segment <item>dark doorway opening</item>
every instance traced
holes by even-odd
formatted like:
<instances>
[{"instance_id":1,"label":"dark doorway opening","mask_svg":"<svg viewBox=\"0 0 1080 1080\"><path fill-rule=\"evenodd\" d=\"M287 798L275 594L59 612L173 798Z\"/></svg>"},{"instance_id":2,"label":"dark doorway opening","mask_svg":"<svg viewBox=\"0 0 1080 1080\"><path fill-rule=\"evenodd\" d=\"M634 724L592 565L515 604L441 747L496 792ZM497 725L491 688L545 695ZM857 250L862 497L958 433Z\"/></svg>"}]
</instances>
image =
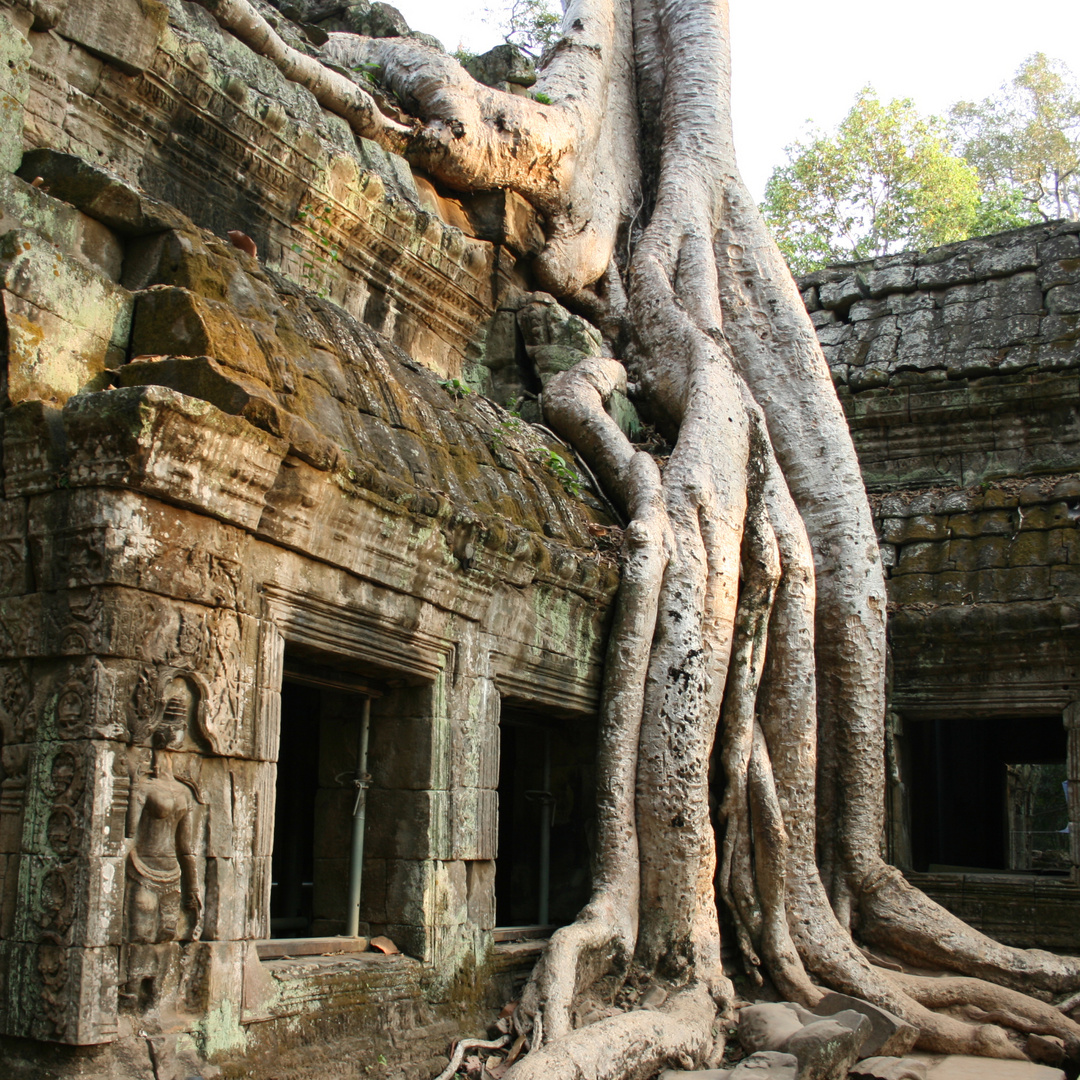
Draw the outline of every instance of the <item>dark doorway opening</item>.
<instances>
[{"instance_id":1,"label":"dark doorway opening","mask_svg":"<svg viewBox=\"0 0 1080 1080\"><path fill-rule=\"evenodd\" d=\"M281 731L276 792L272 872L270 928L272 937L310 936L313 918L315 810L319 781L321 690L286 680L281 689Z\"/></svg>"},{"instance_id":2,"label":"dark doorway opening","mask_svg":"<svg viewBox=\"0 0 1080 1080\"><path fill-rule=\"evenodd\" d=\"M919 871L977 870L1001 872L1068 873L1068 817L1064 783L1068 736L1060 716L1038 718L938 719L905 724L905 772L911 779L912 866Z\"/></svg>"},{"instance_id":3,"label":"dark doorway opening","mask_svg":"<svg viewBox=\"0 0 1080 1080\"><path fill-rule=\"evenodd\" d=\"M589 898L595 811L596 724L583 718L562 719L503 704L500 720L499 823L495 886L497 927L556 926L571 922Z\"/></svg>"},{"instance_id":4,"label":"dark doorway opening","mask_svg":"<svg viewBox=\"0 0 1080 1080\"><path fill-rule=\"evenodd\" d=\"M354 810L357 804L356 780L360 753L360 727L364 701L379 692L356 676L287 658L281 693L281 719L275 806L274 843L271 864L270 928L271 938L323 937L346 933Z\"/></svg>"}]
</instances>

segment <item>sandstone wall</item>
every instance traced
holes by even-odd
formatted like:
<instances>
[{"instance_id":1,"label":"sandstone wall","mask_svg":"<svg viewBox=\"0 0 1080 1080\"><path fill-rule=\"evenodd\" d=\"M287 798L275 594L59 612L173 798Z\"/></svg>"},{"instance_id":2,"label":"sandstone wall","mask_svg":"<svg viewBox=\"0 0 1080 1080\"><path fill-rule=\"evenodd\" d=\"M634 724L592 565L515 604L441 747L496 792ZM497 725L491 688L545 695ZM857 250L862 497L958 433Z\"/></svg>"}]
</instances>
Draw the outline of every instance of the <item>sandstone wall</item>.
<instances>
[{"instance_id":1,"label":"sandstone wall","mask_svg":"<svg viewBox=\"0 0 1080 1080\"><path fill-rule=\"evenodd\" d=\"M222 31L204 8L184 0L120 0L110 5L63 0L7 2L12 17L27 33L4 36L20 54L7 96L27 102L20 127L25 148L48 147L105 168L221 236L236 228L254 238L263 264L330 299L407 350L414 359L452 378L482 358L488 321L504 285L514 280L517 259L542 242L534 214L517 196L499 193L464 200L443 192L370 141L356 139L344 121L322 110L311 94L286 80L274 67ZM295 47L310 49L296 28L267 7L267 12ZM4 110L5 123L13 123L14 108Z\"/></svg>"},{"instance_id":2,"label":"sandstone wall","mask_svg":"<svg viewBox=\"0 0 1080 1080\"><path fill-rule=\"evenodd\" d=\"M500 710L503 700L587 725L596 712L605 623L618 578L613 559L596 547L613 522L559 441L468 390L459 376L482 355L497 296L518 274L505 218L531 225L505 196L464 206L365 144L218 29L197 5L146 0L0 5L0 204L0 310L4 353L0 433L0 1045L7 1075L214 1075L213 1061L251 1076L317 1067L320 1075L432 1076L454 1030L480 1030L532 956L492 947ZM257 943L268 938L283 665L293 661L376 686L362 917L369 933L390 936L404 954L261 959ZM239 226L259 243L258 260L231 246L221 234ZM319 839L321 857L348 833L337 822ZM323 1040L337 1049L320 1059L304 1048Z\"/></svg>"},{"instance_id":3,"label":"sandstone wall","mask_svg":"<svg viewBox=\"0 0 1080 1080\"><path fill-rule=\"evenodd\" d=\"M827 268L798 282L850 423L876 520L890 596L893 859L910 867L911 847L901 821L911 810L901 772L904 732L919 721L952 717L1058 717L1071 726L1080 689L1080 474L1080 223L1060 222L866 262ZM1076 949L1080 889L1048 878L1027 886L978 875L919 880L959 913L1009 941ZM1074 881L1080 881L1080 735L1071 727L1072 854Z\"/></svg>"}]
</instances>

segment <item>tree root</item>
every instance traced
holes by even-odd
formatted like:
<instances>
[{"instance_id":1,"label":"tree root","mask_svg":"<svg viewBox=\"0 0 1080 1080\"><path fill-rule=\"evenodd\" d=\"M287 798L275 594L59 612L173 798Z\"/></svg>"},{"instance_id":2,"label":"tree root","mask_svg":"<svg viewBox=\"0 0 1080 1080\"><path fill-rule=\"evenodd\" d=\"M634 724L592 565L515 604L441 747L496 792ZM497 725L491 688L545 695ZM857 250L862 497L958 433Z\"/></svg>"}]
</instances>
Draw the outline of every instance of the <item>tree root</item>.
<instances>
[{"instance_id":1,"label":"tree root","mask_svg":"<svg viewBox=\"0 0 1080 1080\"><path fill-rule=\"evenodd\" d=\"M864 939L913 964L932 969L943 968L1030 994L1035 990L1052 995L1080 988L1080 958L1063 957L1040 950L1017 949L1003 945L976 931L909 884L897 870L881 863L878 873L864 882L860 894L860 932Z\"/></svg>"},{"instance_id":2,"label":"tree root","mask_svg":"<svg viewBox=\"0 0 1080 1080\"><path fill-rule=\"evenodd\" d=\"M982 1015L973 1019L1012 1028L1023 1033L1050 1034L1075 1041L1080 1040L1080 1024L1066 1016L1053 1006L1039 1001L1026 994L978 979L966 977L928 977L892 973L889 977L913 998L928 1007L937 1009L958 1006L973 1006L982 1011Z\"/></svg>"},{"instance_id":3,"label":"tree root","mask_svg":"<svg viewBox=\"0 0 1080 1080\"><path fill-rule=\"evenodd\" d=\"M1020 991L1060 995L1080 988L1080 961L1001 946L976 933L917 891L882 863L886 595L875 533L847 423L799 295L735 168L728 118L715 104L729 98L726 8L713 0L569 0L563 39L542 79L550 106L477 86L454 62L412 42L337 37L328 48L338 60L370 62L423 121L409 128L382 115L364 90L283 44L245 0L201 0L222 22L366 135L404 154L445 183L467 190L505 186L527 197L543 215L548 244L533 269L554 293L577 297L625 354L642 405L674 447L663 469L625 436L604 409L614 391L628 389L622 362L597 356L548 381L544 415L586 460L626 518L622 573L605 662L599 737L596 852L592 899L574 924L556 932L527 987L513 1024L531 1037L531 1052L506 1073L515 1080L620 1080L645 1076L668 1064L695 1065L713 1054L716 1006L732 996L721 968L714 881L732 916L750 973L762 966L786 996L812 1007L827 986L873 1001L917 1026L924 1049L1021 1059L1005 1027L1075 1039L1080 1025ZM672 991L660 1009L641 1008L574 1030L576 999L612 970ZM970 977L925 979L874 967L854 943L852 931L903 959ZM709 765L718 725L724 779L719 872L708 803ZM639 177L650 167L657 173L642 193Z\"/></svg>"},{"instance_id":4,"label":"tree root","mask_svg":"<svg viewBox=\"0 0 1080 1080\"><path fill-rule=\"evenodd\" d=\"M716 1008L706 986L700 982L673 993L658 1010L638 1009L600 1021L532 1050L506 1074L506 1080L549 1080L553 1076L565 1080L641 1080L666 1067L692 1068L707 1060L713 1049Z\"/></svg>"},{"instance_id":5,"label":"tree root","mask_svg":"<svg viewBox=\"0 0 1080 1080\"><path fill-rule=\"evenodd\" d=\"M1055 1007L1063 1013L1068 1014L1080 1007L1080 992L1068 996L1065 1000L1058 1003Z\"/></svg>"},{"instance_id":6,"label":"tree root","mask_svg":"<svg viewBox=\"0 0 1080 1080\"><path fill-rule=\"evenodd\" d=\"M383 114L372 96L351 80L285 43L265 19L245 0L198 0L214 17L223 28L229 30L255 52L271 61L286 78L310 90L323 107L343 117L358 134L376 141L386 149L396 153L404 153L416 131L413 127L401 124Z\"/></svg>"},{"instance_id":7,"label":"tree root","mask_svg":"<svg viewBox=\"0 0 1080 1080\"><path fill-rule=\"evenodd\" d=\"M435 1078L435 1080L451 1080L458 1070L467 1052L477 1049L499 1049L507 1045L510 1040L510 1035L504 1035L497 1039L491 1040L467 1039L458 1041L446 1069Z\"/></svg>"}]
</instances>

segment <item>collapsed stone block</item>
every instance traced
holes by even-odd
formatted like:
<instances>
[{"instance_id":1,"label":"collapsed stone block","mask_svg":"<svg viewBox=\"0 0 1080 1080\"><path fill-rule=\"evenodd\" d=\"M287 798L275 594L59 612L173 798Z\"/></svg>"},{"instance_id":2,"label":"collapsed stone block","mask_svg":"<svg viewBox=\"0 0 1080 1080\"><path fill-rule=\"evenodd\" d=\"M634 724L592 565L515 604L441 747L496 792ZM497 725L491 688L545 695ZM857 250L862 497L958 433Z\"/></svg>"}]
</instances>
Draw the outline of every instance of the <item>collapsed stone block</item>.
<instances>
[{"instance_id":1,"label":"collapsed stone block","mask_svg":"<svg viewBox=\"0 0 1080 1080\"><path fill-rule=\"evenodd\" d=\"M783 1049L790 1038L803 1028L807 1018L817 1019L799 1006L791 1003L764 1003L747 1006L739 1012L738 1025L738 1040L745 1050L751 1053L761 1051L778 1051Z\"/></svg>"},{"instance_id":2,"label":"collapsed stone block","mask_svg":"<svg viewBox=\"0 0 1080 1080\"><path fill-rule=\"evenodd\" d=\"M865 1016L869 1022L869 1033L860 1049L860 1057L887 1056L902 1056L913 1047L918 1035L917 1028L876 1005L851 996L833 992L825 995L811 1011L818 1016L831 1016L850 1010Z\"/></svg>"},{"instance_id":3,"label":"collapsed stone block","mask_svg":"<svg viewBox=\"0 0 1080 1080\"><path fill-rule=\"evenodd\" d=\"M102 389L106 367L123 363L130 330L133 299L130 293L54 247L30 230L13 230L0 239L0 283L8 346L7 371L7 398L12 404L35 399L61 405L80 391Z\"/></svg>"},{"instance_id":4,"label":"collapsed stone block","mask_svg":"<svg viewBox=\"0 0 1080 1080\"><path fill-rule=\"evenodd\" d=\"M869 1021L861 1017L853 1028L835 1019L822 1020L808 1024L789 1038L784 1050L798 1059L798 1080L844 1080L852 1064L857 1060L861 1046L870 1029Z\"/></svg>"},{"instance_id":5,"label":"collapsed stone block","mask_svg":"<svg viewBox=\"0 0 1080 1080\"><path fill-rule=\"evenodd\" d=\"M29 183L40 178L41 186L52 199L61 201L124 236L140 236L157 233L186 225L186 219L172 207L149 198L117 176L74 155L46 147L29 150L23 157L18 174Z\"/></svg>"},{"instance_id":6,"label":"collapsed stone block","mask_svg":"<svg viewBox=\"0 0 1080 1080\"><path fill-rule=\"evenodd\" d=\"M272 378L265 354L248 320L241 319L230 305L198 295L185 288L161 286L151 288L139 294L132 332L131 347L134 356L166 356L211 357L267 386Z\"/></svg>"}]
</instances>

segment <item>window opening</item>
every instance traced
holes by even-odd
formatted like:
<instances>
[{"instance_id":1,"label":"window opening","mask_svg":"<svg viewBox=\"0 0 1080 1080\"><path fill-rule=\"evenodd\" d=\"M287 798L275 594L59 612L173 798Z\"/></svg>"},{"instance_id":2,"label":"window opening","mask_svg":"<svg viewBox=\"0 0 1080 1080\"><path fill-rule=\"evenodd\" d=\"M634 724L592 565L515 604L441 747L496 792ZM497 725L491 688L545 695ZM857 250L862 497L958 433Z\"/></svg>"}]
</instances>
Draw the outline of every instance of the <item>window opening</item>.
<instances>
[{"instance_id":1,"label":"window opening","mask_svg":"<svg viewBox=\"0 0 1080 1080\"><path fill-rule=\"evenodd\" d=\"M372 698L379 692L350 673L287 662L281 693L281 717L273 849L271 864L270 929L272 939L358 935L368 788L371 782L367 763Z\"/></svg>"},{"instance_id":2,"label":"window opening","mask_svg":"<svg viewBox=\"0 0 1080 1080\"><path fill-rule=\"evenodd\" d=\"M1067 767L1064 761L1058 763L1006 763L1006 797L1009 829L1008 838L1008 864L1010 869L1055 871L1068 874L1070 868Z\"/></svg>"},{"instance_id":3,"label":"window opening","mask_svg":"<svg viewBox=\"0 0 1080 1080\"><path fill-rule=\"evenodd\" d=\"M595 777L595 726L589 721L548 717L504 704L500 719L499 836L495 883L497 927L559 926L571 922L589 898L591 882L591 857L594 835Z\"/></svg>"},{"instance_id":4,"label":"window opening","mask_svg":"<svg viewBox=\"0 0 1080 1080\"><path fill-rule=\"evenodd\" d=\"M1037 718L952 718L905 722L904 731L906 773L910 778L912 864L917 871L1011 872L1068 875L1070 868L1066 767L1067 733L1060 716Z\"/></svg>"}]
</instances>

